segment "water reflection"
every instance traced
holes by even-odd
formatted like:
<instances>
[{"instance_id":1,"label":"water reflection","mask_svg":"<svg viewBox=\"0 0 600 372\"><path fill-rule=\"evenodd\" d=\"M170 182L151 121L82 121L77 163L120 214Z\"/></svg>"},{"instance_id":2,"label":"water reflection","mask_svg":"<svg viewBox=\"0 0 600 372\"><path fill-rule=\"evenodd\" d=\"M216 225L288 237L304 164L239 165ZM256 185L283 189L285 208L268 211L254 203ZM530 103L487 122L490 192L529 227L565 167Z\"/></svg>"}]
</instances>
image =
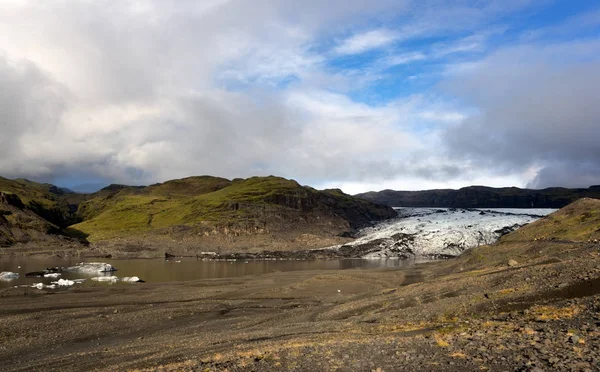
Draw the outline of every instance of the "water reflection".
<instances>
[{"instance_id":1,"label":"water reflection","mask_svg":"<svg viewBox=\"0 0 600 372\"><path fill-rule=\"evenodd\" d=\"M194 259L178 259L170 260L146 259L112 260L101 260L114 266L119 270L113 274L119 277L136 276L148 282L161 282L186 281L202 279L240 277L250 275L257 275L266 273L308 270L339 270L385 268L401 268L410 266L423 261L391 259L372 260L356 259L324 260L261 260L239 261L198 261ZM62 267L73 266L82 260L74 258L66 259L53 258L1 257L0 262L0 271L8 271L20 273L19 279L8 281L0 281L0 289L18 285L30 285L37 283L49 284L58 278L25 278L27 272L39 271L49 267ZM94 275L79 273L64 272L60 278L69 279L90 278L101 274ZM83 285L98 285L88 279Z\"/></svg>"}]
</instances>

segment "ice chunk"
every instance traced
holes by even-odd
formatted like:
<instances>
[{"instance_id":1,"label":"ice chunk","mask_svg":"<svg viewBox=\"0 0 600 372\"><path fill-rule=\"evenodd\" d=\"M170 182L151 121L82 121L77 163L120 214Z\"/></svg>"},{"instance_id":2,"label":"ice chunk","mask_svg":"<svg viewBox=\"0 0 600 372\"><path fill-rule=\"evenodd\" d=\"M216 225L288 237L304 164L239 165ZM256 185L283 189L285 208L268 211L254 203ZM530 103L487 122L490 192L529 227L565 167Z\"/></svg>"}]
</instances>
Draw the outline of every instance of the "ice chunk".
<instances>
[{"instance_id":1,"label":"ice chunk","mask_svg":"<svg viewBox=\"0 0 600 372\"><path fill-rule=\"evenodd\" d=\"M102 276L100 277L95 277L91 278L91 280L101 282L116 282L119 280L118 277L114 276Z\"/></svg>"},{"instance_id":2,"label":"ice chunk","mask_svg":"<svg viewBox=\"0 0 600 372\"><path fill-rule=\"evenodd\" d=\"M136 276L131 276L133 277L123 277L121 280L124 282L128 282L132 283L137 282L141 282L140 278Z\"/></svg>"},{"instance_id":3,"label":"ice chunk","mask_svg":"<svg viewBox=\"0 0 600 372\"><path fill-rule=\"evenodd\" d=\"M32 288L42 289L46 286L42 283L34 283L32 286Z\"/></svg>"},{"instance_id":4,"label":"ice chunk","mask_svg":"<svg viewBox=\"0 0 600 372\"><path fill-rule=\"evenodd\" d=\"M0 280L5 281L9 281L14 280L19 278L19 274L18 273L10 272L1 272L0 275Z\"/></svg>"},{"instance_id":5,"label":"ice chunk","mask_svg":"<svg viewBox=\"0 0 600 372\"><path fill-rule=\"evenodd\" d=\"M59 279L58 281L54 282L52 282L52 284L56 284L59 286L71 286L75 284L75 281L64 279Z\"/></svg>"},{"instance_id":6,"label":"ice chunk","mask_svg":"<svg viewBox=\"0 0 600 372\"><path fill-rule=\"evenodd\" d=\"M69 267L64 270L69 271L76 272L92 274L105 273L117 271L117 269L110 264L106 263L94 262L90 262L86 263L79 263L75 266Z\"/></svg>"},{"instance_id":7,"label":"ice chunk","mask_svg":"<svg viewBox=\"0 0 600 372\"><path fill-rule=\"evenodd\" d=\"M60 274L62 273L47 273L49 274L44 274L44 277L49 278L57 278L62 275Z\"/></svg>"}]
</instances>

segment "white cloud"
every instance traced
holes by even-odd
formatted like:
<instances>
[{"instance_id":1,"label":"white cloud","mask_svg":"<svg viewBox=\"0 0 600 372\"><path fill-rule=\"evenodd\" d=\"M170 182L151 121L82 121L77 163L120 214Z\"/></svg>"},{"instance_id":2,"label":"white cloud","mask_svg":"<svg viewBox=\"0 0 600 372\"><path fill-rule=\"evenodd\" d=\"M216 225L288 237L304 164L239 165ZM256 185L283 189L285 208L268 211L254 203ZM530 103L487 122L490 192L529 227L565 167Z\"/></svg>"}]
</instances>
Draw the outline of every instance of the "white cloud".
<instances>
[{"instance_id":1,"label":"white cloud","mask_svg":"<svg viewBox=\"0 0 600 372\"><path fill-rule=\"evenodd\" d=\"M424 60L428 58L427 55L421 52L407 52L409 53L400 54L386 57L379 61L380 64L387 68L399 65L407 64L412 62Z\"/></svg>"},{"instance_id":2,"label":"white cloud","mask_svg":"<svg viewBox=\"0 0 600 372\"><path fill-rule=\"evenodd\" d=\"M242 0L178 1L176 5L159 0L107 1L24 1L0 1L0 127L0 175L21 176L47 180L67 174L84 174L124 183L146 183L199 174L211 174L229 177L274 174L303 179L315 184L330 180L349 184L356 182L396 180L400 176L433 184L441 179L465 179L478 170L465 160L447 160L440 152L440 129L473 119L471 113L436 100L435 95L409 93L401 99L367 104L352 98L358 89L386 82L380 71L395 65L415 63L442 54L486 50L486 39L455 39L467 33L473 33L495 14L506 12L499 8L448 4L442 1L346 0L317 1ZM372 71L361 66L333 71L330 59L376 49L386 49L387 55ZM413 51L400 43L409 39L432 36L454 37L454 41ZM336 45L330 45L354 30L369 30L343 39ZM502 78L489 81L501 89ZM472 73L486 63L471 64ZM491 72L503 71L495 65Z\"/></svg>"},{"instance_id":3,"label":"white cloud","mask_svg":"<svg viewBox=\"0 0 600 372\"><path fill-rule=\"evenodd\" d=\"M398 39L399 35L395 32L385 29L372 30L351 36L340 43L334 50L335 53L339 55L346 55L359 54L374 49L380 48L390 44Z\"/></svg>"},{"instance_id":4,"label":"white cloud","mask_svg":"<svg viewBox=\"0 0 600 372\"><path fill-rule=\"evenodd\" d=\"M470 159L481 168L490 167L499 173L516 172L533 167L540 170L530 185L542 187L559 184L571 186L589 186L590 180L596 179L595 183L600 183L600 151L597 145L600 141L600 110L595 102L600 93L600 39L579 42L563 43L548 45L523 45L500 50L467 69L457 69L445 85L449 92L459 96L476 107L479 112L447 130L445 140L451 154L457 159ZM565 169L569 169L569 177L561 177Z\"/></svg>"}]
</instances>

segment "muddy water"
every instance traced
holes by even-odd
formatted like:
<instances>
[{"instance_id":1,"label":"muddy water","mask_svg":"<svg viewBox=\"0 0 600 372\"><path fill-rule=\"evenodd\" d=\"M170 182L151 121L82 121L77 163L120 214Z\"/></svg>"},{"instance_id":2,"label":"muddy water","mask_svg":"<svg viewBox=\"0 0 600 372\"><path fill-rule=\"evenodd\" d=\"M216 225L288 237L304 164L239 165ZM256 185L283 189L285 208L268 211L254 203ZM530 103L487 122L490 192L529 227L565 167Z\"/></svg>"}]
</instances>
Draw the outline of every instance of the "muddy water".
<instances>
[{"instance_id":1,"label":"muddy water","mask_svg":"<svg viewBox=\"0 0 600 372\"><path fill-rule=\"evenodd\" d=\"M118 260L102 259L101 262L109 263L119 270L108 275L115 275L119 277L136 276L148 282L162 282L187 281L201 279L237 277L252 275L257 275L279 271L320 270L336 270L382 268L406 268L423 261L391 259L373 260L353 259L300 261L288 260L267 261L263 260L237 261L198 261L194 259L173 259L168 261L160 259L140 259ZM0 281L0 288L38 283L50 284L58 278L26 278L25 273L39 271L49 267L64 267L73 266L82 260L76 258L70 259L47 258L11 257L0 257L0 272L5 271L20 273L19 279L8 281ZM60 278L67 279L88 279L81 285L109 285L105 283L99 283L89 280L92 276L98 276L103 274L94 275L69 272L64 272ZM120 285L125 283L116 283Z\"/></svg>"}]
</instances>

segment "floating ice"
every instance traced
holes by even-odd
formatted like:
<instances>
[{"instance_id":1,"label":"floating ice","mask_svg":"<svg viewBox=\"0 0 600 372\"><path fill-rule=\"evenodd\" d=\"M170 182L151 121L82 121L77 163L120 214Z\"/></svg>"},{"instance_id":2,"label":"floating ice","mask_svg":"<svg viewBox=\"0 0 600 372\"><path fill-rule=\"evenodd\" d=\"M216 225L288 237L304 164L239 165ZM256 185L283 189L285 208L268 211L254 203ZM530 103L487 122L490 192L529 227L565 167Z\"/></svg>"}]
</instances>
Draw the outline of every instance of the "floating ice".
<instances>
[{"instance_id":1,"label":"floating ice","mask_svg":"<svg viewBox=\"0 0 600 372\"><path fill-rule=\"evenodd\" d=\"M5 281L9 281L14 280L19 278L19 274L18 273L10 272L1 272L0 275L0 280Z\"/></svg>"},{"instance_id":2,"label":"floating ice","mask_svg":"<svg viewBox=\"0 0 600 372\"><path fill-rule=\"evenodd\" d=\"M52 283L52 284L56 284L59 286L71 286L75 284L76 282L72 280L62 279L57 280L59 281L53 282Z\"/></svg>"},{"instance_id":3,"label":"floating ice","mask_svg":"<svg viewBox=\"0 0 600 372\"><path fill-rule=\"evenodd\" d=\"M113 272L118 270L110 264L106 263L94 262L89 262L87 263L79 263L75 266L69 267L63 270L68 271L84 273L93 274Z\"/></svg>"},{"instance_id":4,"label":"floating ice","mask_svg":"<svg viewBox=\"0 0 600 372\"><path fill-rule=\"evenodd\" d=\"M60 274L62 273L47 273L49 274L44 274L44 277L49 278L57 278L62 275Z\"/></svg>"},{"instance_id":5,"label":"floating ice","mask_svg":"<svg viewBox=\"0 0 600 372\"><path fill-rule=\"evenodd\" d=\"M34 283L31 287L33 288L42 289L46 286L42 283Z\"/></svg>"},{"instance_id":6,"label":"floating ice","mask_svg":"<svg viewBox=\"0 0 600 372\"><path fill-rule=\"evenodd\" d=\"M119 280L118 277L114 276L102 276L100 277L95 277L91 278L91 280L101 282L116 282Z\"/></svg>"},{"instance_id":7,"label":"floating ice","mask_svg":"<svg viewBox=\"0 0 600 372\"><path fill-rule=\"evenodd\" d=\"M140 282L140 278L136 276L131 276L133 277L123 277L121 280L124 282Z\"/></svg>"}]
</instances>

